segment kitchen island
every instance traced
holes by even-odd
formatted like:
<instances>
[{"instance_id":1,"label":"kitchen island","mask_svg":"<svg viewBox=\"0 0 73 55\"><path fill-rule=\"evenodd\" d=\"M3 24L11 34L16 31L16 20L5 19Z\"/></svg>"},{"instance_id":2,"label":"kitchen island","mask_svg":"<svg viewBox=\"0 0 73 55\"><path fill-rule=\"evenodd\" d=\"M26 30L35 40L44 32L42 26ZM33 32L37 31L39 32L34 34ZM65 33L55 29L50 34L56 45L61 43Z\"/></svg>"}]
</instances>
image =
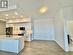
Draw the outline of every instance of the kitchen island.
<instances>
[{"instance_id":1,"label":"kitchen island","mask_svg":"<svg viewBox=\"0 0 73 55\"><path fill-rule=\"evenodd\" d=\"M13 35L9 37L9 36L4 35L0 35L0 50L10 52L19 53L24 47L24 37L22 36Z\"/></svg>"}]
</instances>

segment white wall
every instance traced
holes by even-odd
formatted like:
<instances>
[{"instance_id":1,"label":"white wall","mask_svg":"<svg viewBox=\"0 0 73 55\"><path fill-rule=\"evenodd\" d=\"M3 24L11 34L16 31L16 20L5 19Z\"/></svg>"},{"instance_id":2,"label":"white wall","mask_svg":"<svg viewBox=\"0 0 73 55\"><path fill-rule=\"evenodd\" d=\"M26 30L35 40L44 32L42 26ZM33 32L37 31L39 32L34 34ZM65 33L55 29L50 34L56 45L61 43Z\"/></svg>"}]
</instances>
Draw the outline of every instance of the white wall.
<instances>
[{"instance_id":1,"label":"white wall","mask_svg":"<svg viewBox=\"0 0 73 55\"><path fill-rule=\"evenodd\" d=\"M63 7L64 15L64 19L67 20L73 20L73 6L69 6L64 8Z\"/></svg>"},{"instance_id":2,"label":"white wall","mask_svg":"<svg viewBox=\"0 0 73 55\"><path fill-rule=\"evenodd\" d=\"M63 9L59 10L54 20L54 24L55 32L55 40L60 46L61 47L64 49L65 44L64 43L64 19L63 14L63 10L61 10Z\"/></svg>"},{"instance_id":3,"label":"white wall","mask_svg":"<svg viewBox=\"0 0 73 55\"><path fill-rule=\"evenodd\" d=\"M68 42L67 34L69 34L67 25L67 21L72 20L73 20L73 7L65 7L61 9L57 12L57 13L54 20L55 33L55 40L60 46L61 47L66 51L69 51L69 47Z\"/></svg>"},{"instance_id":4,"label":"white wall","mask_svg":"<svg viewBox=\"0 0 73 55\"><path fill-rule=\"evenodd\" d=\"M72 35L71 31L72 32L72 24L71 23L67 23L73 20L73 6L66 6L68 7L64 7L63 10L64 17L65 21L64 30L64 35L65 45L65 49L66 51L70 51L70 50L73 51L73 46L72 48L73 45L69 45L68 42L67 34L69 34L71 37ZM69 28L70 27L70 30ZM70 48L71 49L69 49L69 48ZM71 24L71 25L70 25L70 24Z\"/></svg>"}]
</instances>

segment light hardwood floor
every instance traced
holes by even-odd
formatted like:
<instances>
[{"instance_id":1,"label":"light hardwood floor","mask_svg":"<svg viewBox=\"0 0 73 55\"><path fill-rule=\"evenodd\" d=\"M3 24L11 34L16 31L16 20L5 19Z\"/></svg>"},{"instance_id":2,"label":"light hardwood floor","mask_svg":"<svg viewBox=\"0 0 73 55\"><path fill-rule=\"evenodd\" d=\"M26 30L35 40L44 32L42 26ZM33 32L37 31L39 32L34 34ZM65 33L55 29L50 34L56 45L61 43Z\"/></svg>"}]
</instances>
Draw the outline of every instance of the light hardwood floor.
<instances>
[{"instance_id":1,"label":"light hardwood floor","mask_svg":"<svg viewBox=\"0 0 73 55\"><path fill-rule=\"evenodd\" d=\"M1 51L0 50L0 55L73 55L73 52L69 52L67 53L62 50L64 49L62 49L58 46L56 42L52 41L33 41L30 43L31 42L26 42L25 48L18 54L14 53L7 52Z\"/></svg>"}]
</instances>

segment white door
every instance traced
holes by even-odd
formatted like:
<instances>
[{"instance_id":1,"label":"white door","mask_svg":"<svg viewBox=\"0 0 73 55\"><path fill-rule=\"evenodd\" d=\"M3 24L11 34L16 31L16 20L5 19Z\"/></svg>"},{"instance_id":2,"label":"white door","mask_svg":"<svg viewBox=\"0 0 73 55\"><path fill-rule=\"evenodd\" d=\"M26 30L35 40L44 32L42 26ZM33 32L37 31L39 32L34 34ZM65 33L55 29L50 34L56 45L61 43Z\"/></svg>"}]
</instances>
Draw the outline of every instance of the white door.
<instances>
[{"instance_id":1,"label":"white door","mask_svg":"<svg viewBox=\"0 0 73 55\"><path fill-rule=\"evenodd\" d=\"M70 41L70 44L68 46L68 51L73 51L73 26L73 20L69 21L67 21L67 33L70 37L69 36L70 40L71 40L72 40L72 41ZM66 46L65 48L67 48ZM66 43L66 45L67 45L67 44Z\"/></svg>"},{"instance_id":2,"label":"white door","mask_svg":"<svg viewBox=\"0 0 73 55\"><path fill-rule=\"evenodd\" d=\"M73 20L71 21L67 21L67 23L68 33L73 40Z\"/></svg>"},{"instance_id":3,"label":"white door","mask_svg":"<svg viewBox=\"0 0 73 55\"><path fill-rule=\"evenodd\" d=\"M35 24L33 24L34 30L33 32L35 33L33 33L34 35L33 39L38 40L52 40L53 38L53 27L51 21L50 21L47 19L36 19L36 21L35 19L33 23Z\"/></svg>"}]
</instances>

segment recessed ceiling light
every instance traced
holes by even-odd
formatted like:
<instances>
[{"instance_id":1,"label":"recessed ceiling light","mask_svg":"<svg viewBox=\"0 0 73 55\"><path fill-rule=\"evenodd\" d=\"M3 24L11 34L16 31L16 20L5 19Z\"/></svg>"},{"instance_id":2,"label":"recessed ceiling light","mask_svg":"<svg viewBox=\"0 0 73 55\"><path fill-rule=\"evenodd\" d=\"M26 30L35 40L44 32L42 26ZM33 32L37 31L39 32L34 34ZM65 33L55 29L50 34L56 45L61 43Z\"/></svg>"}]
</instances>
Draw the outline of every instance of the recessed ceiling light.
<instances>
[{"instance_id":1,"label":"recessed ceiling light","mask_svg":"<svg viewBox=\"0 0 73 55\"><path fill-rule=\"evenodd\" d=\"M18 13L16 12L13 14L18 15Z\"/></svg>"},{"instance_id":2,"label":"recessed ceiling light","mask_svg":"<svg viewBox=\"0 0 73 55\"><path fill-rule=\"evenodd\" d=\"M7 14L5 14L5 16L10 16Z\"/></svg>"},{"instance_id":3,"label":"recessed ceiling light","mask_svg":"<svg viewBox=\"0 0 73 55\"><path fill-rule=\"evenodd\" d=\"M45 13L48 9L48 7L44 7L46 6L42 7L41 6L40 11L41 13Z\"/></svg>"}]
</instances>

